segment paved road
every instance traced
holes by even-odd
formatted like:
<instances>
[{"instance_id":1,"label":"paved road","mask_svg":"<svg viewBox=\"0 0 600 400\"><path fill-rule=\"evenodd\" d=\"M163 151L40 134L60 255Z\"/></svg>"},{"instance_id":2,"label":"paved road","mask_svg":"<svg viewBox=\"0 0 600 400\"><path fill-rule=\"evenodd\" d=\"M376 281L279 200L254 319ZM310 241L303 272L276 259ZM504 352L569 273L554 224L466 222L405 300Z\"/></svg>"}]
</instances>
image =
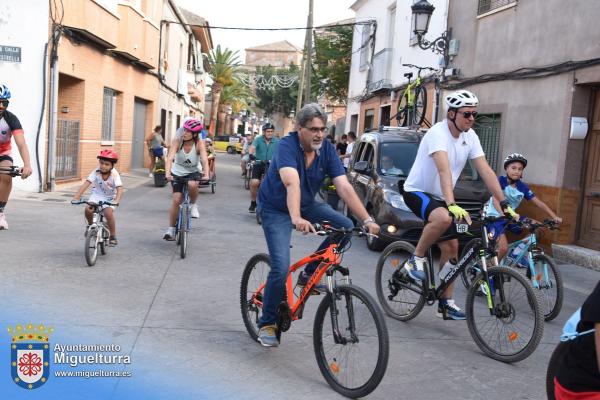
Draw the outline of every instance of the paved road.
<instances>
[{"instance_id":1,"label":"paved road","mask_svg":"<svg viewBox=\"0 0 600 400\"><path fill-rule=\"evenodd\" d=\"M304 319L294 324L279 349L265 349L250 340L241 321L239 306L239 281L245 261L254 253L267 251L261 229L247 212L249 193L242 188L237 157L219 153L217 194L204 189L200 199L200 219L195 223L188 259L180 260L174 244L162 241L170 195L169 188L154 188L148 178L132 177L117 214L119 245L92 268L86 266L83 254L83 208L68 205L68 193L34 195L15 193L19 200L10 202L7 212L11 230L0 233L0 277L3 287L0 298L4 310L0 322L4 327L19 322L39 321L56 328L56 339L68 343L118 343L132 358L133 378L92 380L82 383L85 393L81 398L136 398L132 393L145 393L140 398L298 399L305 397L325 399L340 398L325 382L319 372L312 350L312 319L318 301L309 302ZM485 358L472 341L464 322L445 322L435 317L433 307L428 307L410 324L387 319L391 342L389 367L381 385L369 398L376 399L404 398L421 399L444 396L449 399L543 399L546 364L565 320L583 301L599 278L598 273L573 266L562 266L566 288L564 310L556 321L546 324L543 342L530 358L513 366ZM353 281L374 295L373 274L378 254L368 250L363 240L357 238L344 260L352 272ZM292 256L297 259L317 247L318 239L294 234ZM38 393L52 399L52 388L63 388L75 398L80 398L57 378L52 378ZM10 375L7 360L1 362L6 380ZM466 294L460 289L456 300L462 305ZM10 383L18 395L24 392Z\"/></svg>"}]
</instances>

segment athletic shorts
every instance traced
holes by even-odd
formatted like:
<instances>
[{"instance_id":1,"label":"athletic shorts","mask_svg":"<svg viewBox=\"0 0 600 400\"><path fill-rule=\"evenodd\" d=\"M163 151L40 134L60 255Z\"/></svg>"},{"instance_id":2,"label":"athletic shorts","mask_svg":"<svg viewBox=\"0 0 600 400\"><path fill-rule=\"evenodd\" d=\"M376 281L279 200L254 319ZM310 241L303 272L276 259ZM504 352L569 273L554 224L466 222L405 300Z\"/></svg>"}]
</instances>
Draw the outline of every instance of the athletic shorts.
<instances>
[{"instance_id":1,"label":"athletic shorts","mask_svg":"<svg viewBox=\"0 0 600 400\"><path fill-rule=\"evenodd\" d=\"M408 192L404 191L403 194L404 200L409 209L417 216L425 222L428 222L429 216L433 210L441 207L447 209L447 204L443 201L435 198L428 193L416 191L412 192Z\"/></svg>"},{"instance_id":2,"label":"athletic shorts","mask_svg":"<svg viewBox=\"0 0 600 400\"><path fill-rule=\"evenodd\" d=\"M7 155L0 155L0 162L5 161L10 161L12 163L14 162L11 156Z\"/></svg>"},{"instance_id":3,"label":"athletic shorts","mask_svg":"<svg viewBox=\"0 0 600 400\"><path fill-rule=\"evenodd\" d=\"M156 147L151 150L154 157L163 157L164 154L163 149L162 147Z\"/></svg>"},{"instance_id":4,"label":"athletic shorts","mask_svg":"<svg viewBox=\"0 0 600 400\"><path fill-rule=\"evenodd\" d=\"M92 195L91 195L87 201L91 203L95 203L104 202L108 201L113 202L113 199L108 198L100 196ZM104 212L105 209L110 207L111 209L115 210L116 206L110 206L105 204L101 206L101 212Z\"/></svg>"},{"instance_id":5,"label":"athletic shorts","mask_svg":"<svg viewBox=\"0 0 600 400\"><path fill-rule=\"evenodd\" d=\"M173 190L173 193L183 193L184 182L176 179L179 176L173 175L173 181L171 182ZM186 175L180 177L183 177L188 178L192 180L199 180L200 178L200 171L195 173L190 174Z\"/></svg>"},{"instance_id":6,"label":"athletic shorts","mask_svg":"<svg viewBox=\"0 0 600 400\"><path fill-rule=\"evenodd\" d=\"M267 165L263 162L258 162L253 165L251 179L255 179L260 180L266 172Z\"/></svg>"},{"instance_id":7,"label":"athletic shorts","mask_svg":"<svg viewBox=\"0 0 600 400\"><path fill-rule=\"evenodd\" d=\"M516 224L512 223L508 223L505 221L495 221L497 222L486 224L486 226L488 231L492 236L493 239L497 239L503 234L507 231L511 232L518 235L522 233L523 231L522 227Z\"/></svg>"}]
</instances>

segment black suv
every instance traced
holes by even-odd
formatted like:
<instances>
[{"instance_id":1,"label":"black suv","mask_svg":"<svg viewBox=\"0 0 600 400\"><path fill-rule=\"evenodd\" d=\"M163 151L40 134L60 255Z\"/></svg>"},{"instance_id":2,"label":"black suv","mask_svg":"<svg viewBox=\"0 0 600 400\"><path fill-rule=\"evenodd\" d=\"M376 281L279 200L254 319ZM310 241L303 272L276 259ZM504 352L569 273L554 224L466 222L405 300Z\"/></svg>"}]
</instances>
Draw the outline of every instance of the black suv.
<instances>
[{"instance_id":1,"label":"black suv","mask_svg":"<svg viewBox=\"0 0 600 400\"><path fill-rule=\"evenodd\" d=\"M365 132L355 144L348 170L348 177L356 192L370 214L379 225L386 225L377 238L368 237L367 242L369 249L379 251L392 242L402 240L416 244L420 237L423 225L422 220L412 213L405 204L399 188L407 177L414 162L420 142L425 132L402 128L386 127L374 132ZM468 162L455 187L454 193L456 202L470 213L476 213L489 198L489 193ZM391 225L391 229L386 228Z\"/></svg>"}]
</instances>

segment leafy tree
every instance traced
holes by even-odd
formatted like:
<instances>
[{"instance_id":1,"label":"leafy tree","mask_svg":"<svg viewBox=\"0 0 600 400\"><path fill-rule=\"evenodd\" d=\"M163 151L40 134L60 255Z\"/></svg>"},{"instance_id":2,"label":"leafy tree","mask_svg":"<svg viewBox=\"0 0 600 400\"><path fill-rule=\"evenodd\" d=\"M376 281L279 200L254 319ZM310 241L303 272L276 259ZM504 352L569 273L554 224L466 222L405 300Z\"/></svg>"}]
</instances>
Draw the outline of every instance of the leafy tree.
<instances>
[{"instance_id":1,"label":"leafy tree","mask_svg":"<svg viewBox=\"0 0 600 400\"><path fill-rule=\"evenodd\" d=\"M211 129L215 130L221 94L224 87L233 85L236 81L235 77L239 72L239 64L238 51L233 51L227 48L223 49L218 45L208 56L208 60L211 68L210 75L213 81L211 89L212 95L212 108L210 121Z\"/></svg>"},{"instance_id":2,"label":"leafy tree","mask_svg":"<svg viewBox=\"0 0 600 400\"><path fill-rule=\"evenodd\" d=\"M323 94L330 99L346 104L348 90L352 52L352 46L353 26L335 26L329 28L323 33L315 34L315 55L313 69L313 85L318 89L320 94Z\"/></svg>"},{"instance_id":3,"label":"leafy tree","mask_svg":"<svg viewBox=\"0 0 600 400\"><path fill-rule=\"evenodd\" d=\"M235 78L233 84L223 87L220 97L220 104L232 106L233 113L238 113L240 110L249 108L256 98L252 91L244 82L237 78Z\"/></svg>"}]
</instances>

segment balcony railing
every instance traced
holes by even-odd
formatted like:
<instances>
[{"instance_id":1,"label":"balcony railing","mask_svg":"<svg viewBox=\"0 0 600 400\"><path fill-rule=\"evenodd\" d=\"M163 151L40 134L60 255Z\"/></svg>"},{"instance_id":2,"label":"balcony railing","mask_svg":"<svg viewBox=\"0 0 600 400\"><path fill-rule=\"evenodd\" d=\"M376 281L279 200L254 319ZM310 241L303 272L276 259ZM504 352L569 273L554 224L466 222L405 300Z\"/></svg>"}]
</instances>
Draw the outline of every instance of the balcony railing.
<instances>
[{"instance_id":1,"label":"balcony railing","mask_svg":"<svg viewBox=\"0 0 600 400\"><path fill-rule=\"evenodd\" d=\"M384 90L388 90L392 88L391 73L391 68L393 49L389 48L386 48L374 55L372 65L370 72L368 88L369 93L375 93Z\"/></svg>"}]
</instances>

